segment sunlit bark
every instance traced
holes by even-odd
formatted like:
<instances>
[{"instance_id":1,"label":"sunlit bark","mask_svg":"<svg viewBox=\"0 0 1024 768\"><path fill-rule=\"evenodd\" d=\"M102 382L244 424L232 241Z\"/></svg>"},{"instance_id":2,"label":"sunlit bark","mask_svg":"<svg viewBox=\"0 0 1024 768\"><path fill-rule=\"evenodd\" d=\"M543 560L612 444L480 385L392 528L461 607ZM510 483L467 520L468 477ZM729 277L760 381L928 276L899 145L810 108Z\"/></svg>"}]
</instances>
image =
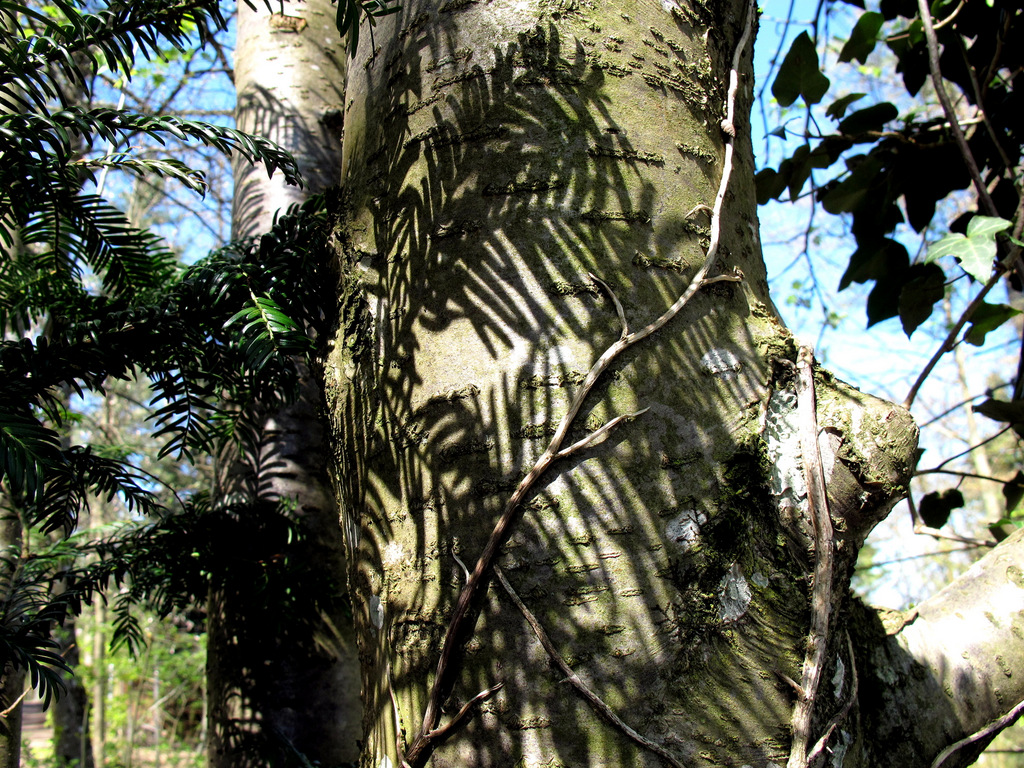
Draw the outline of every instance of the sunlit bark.
<instances>
[{"instance_id":1,"label":"sunlit bark","mask_svg":"<svg viewBox=\"0 0 1024 768\"><path fill-rule=\"evenodd\" d=\"M343 176L348 198L339 213L339 326L325 371L363 672L365 766L497 766L659 766L786 765L793 750L794 705L800 695L814 697L807 751L834 766L929 765L937 753L1024 698L1019 670L992 662L959 669L949 697L967 696L964 707L921 693L943 691L951 657L932 652L955 608L941 600L893 640L877 629L881 618L849 598L850 576L864 538L906 489L918 432L906 411L848 387L820 369L814 375L818 453L827 489L834 563L821 682L814 691L800 690L811 622L811 577L822 545L809 516L795 369L797 347L770 304L758 240L748 122L751 87L749 51L741 58L738 118L723 127L731 61L743 30L746 2L411 1L364 35L349 72ZM712 226L704 207L714 203L732 130L738 152L721 219L722 245L711 275L742 271L743 281L705 285L674 320L618 357L590 394L565 443L570 445L620 415L636 416L549 470L525 500L494 561L550 643L548 649L509 592L491 584L443 669L438 666L457 600L510 495L544 450L593 362L620 336L622 317L633 332L654 320L683 292L704 261ZM956 652L1024 658L1018 615L992 611L984 653L951 643ZM418 752L426 732L452 721L468 701L491 688L445 740ZM930 729L926 709L943 722L892 761L898 727ZM440 720L424 717L438 673L447 681ZM1024 593L1006 566L1001 589L1013 612ZM994 590L967 586L980 607ZM906 695L885 675L898 666ZM568 667L592 696L565 682ZM612 724L594 700L599 699L623 724ZM970 709L982 692L997 704Z\"/></svg>"}]
</instances>

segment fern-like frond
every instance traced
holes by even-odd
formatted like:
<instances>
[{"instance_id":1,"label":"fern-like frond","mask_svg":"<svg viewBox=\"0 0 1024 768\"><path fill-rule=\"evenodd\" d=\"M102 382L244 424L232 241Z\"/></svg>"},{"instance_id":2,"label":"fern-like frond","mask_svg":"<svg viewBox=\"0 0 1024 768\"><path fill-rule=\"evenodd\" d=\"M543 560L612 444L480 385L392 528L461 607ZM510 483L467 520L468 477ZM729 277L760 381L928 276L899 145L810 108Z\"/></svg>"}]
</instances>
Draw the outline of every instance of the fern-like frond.
<instances>
[{"instance_id":1,"label":"fern-like frond","mask_svg":"<svg viewBox=\"0 0 1024 768\"><path fill-rule=\"evenodd\" d=\"M62 465L59 435L39 422L26 407L0 400L0 483L17 498L32 500L38 498L44 485L46 474Z\"/></svg>"},{"instance_id":2,"label":"fern-like frond","mask_svg":"<svg viewBox=\"0 0 1024 768\"><path fill-rule=\"evenodd\" d=\"M205 41L227 24L217 0L186 0L175 2L160 0L115 0L96 12L85 11L85 3L75 0L50 0L50 4L58 13L51 15L29 9L23 3L0 0L0 110L23 111L29 106L45 110L48 104L62 95L53 78L53 70L87 91L90 83L76 55L86 55L94 71L102 66L129 78L137 56L158 58L163 45L183 51L188 47L193 29Z\"/></svg>"},{"instance_id":3,"label":"fern-like frond","mask_svg":"<svg viewBox=\"0 0 1024 768\"><path fill-rule=\"evenodd\" d=\"M18 167L18 174L23 177L32 172L34 161L51 156L60 164L71 162L78 150L78 138L91 143L108 143L117 147L133 136L144 135L162 144L169 138L184 142L192 141L214 148L228 156L236 153L251 163L263 163L271 174L278 170L283 172L287 183L301 185L301 178L293 158L285 151L269 140L227 127L169 116L154 116L110 108L85 109L75 106L68 106L56 112L0 114L0 147L10 159L26 158ZM40 164L38 173L44 177L50 174L50 165ZM9 173L0 166L0 179Z\"/></svg>"},{"instance_id":4,"label":"fern-like frond","mask_svg":"<svg viewBox=\"0 0 1024 768\"><path fill-rule=\"evenodd\" d=\"M151 174L164 178L174 179L201 196L205 196L208 185L202 172L190 168L182 162L173 159L145 158L134 157L126 153L115 153L96 158L86 159L74 162L88 172L99 169L127 172L141 178Z\"/></svg>"},{"instance_id":5,"label":"fern-like frond","mask_svg":"<svg viewBox=\"0 0 1024 768\"><path fill-rule=\"evenodd\" d=\"M126 462L95 455L87 446L73 446L63 452L61 464L48 468L45 483L35 502L25 506L30 520L44 532L62 529L65 536L69 536L76 527L80 515L87 507L90 494L109 501L119 496L129 510L148 515L156 514L161 508L152 492L143 487L143 479L132 471Z\"/></svg>"}]
</instances>

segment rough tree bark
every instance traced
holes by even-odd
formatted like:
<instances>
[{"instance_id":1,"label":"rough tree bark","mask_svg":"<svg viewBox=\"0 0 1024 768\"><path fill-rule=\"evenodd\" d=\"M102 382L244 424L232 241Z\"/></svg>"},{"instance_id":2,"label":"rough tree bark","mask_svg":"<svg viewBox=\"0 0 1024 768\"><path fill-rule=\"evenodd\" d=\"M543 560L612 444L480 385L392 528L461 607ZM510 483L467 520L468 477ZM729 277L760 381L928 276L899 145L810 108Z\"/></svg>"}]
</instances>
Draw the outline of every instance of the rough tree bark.
<instances>
[{"instance_id":1,"label":"rough tree bark","mask_svg":"<svg viewBox=\"0 0 1024 768\"><path fill-rule=\"evenodd\" d=\"M808 368L770 302L759 246L748 122L751 88L749 47L741 57L737 118L724 124L731 64L744 30L748 1L405 0L400 12L364 33L347 78L343 178L349 199L338 214L339 326L324 365L363 674L365 766L554 766L799 766L794 710L810 712L802 753L829 736L817 759L834 766L928 766L941 749L1013 707L1024 695L1022 538L1010 539L951 592L894 625L850 597L849 580L862 540L905 491L918 431L907 412ZM653 322L698 278L719 223L722 243L706 277L743 275L742 281L705 282L673 320L616 357L587 398L563 446L585 438L619 415L633 415L548 470L514 513L495 560L511 589L490 580L490 561L477 563L509 498L546 448L592 365L619 338L624 318L633 333ZM449 628L467 579L481 574L489 588L473 601L465 627ZM812 523L807 482L824 476L831 526ZM732 140L737 154L719 222L709 220ZM824 615L823 661L809 665L809 634ZM970 595L974 621L956 620L955 598ZM439 730L484 691L467 717L442 736ZM433 710L431 687L440 676L441 714ZM804 666L816 666L821 682L808 689ZM566 683L569 667L593 697ZM966 764L969 748L950 757L945 766ZM550 639L546 649L525 611Z\"/></svg>"},{"instance_id":2,"label":"rough tree bark","mask_svg":"<svg viewBox=\"0 0 1024 768\"><path fill-rule=\"evenodd\" d=\"M360 714L358 662L351 620L345 600L346 567L336 504L327 488L326 453L320 415L322 396L316 383L308 376L298 403L256 418L263 423L260 457L230 464L231 476L222 481L221 498L235 502L292 501L307 544L291 556L316 565L318 576L294 588L337 592L323 601L331 607L313 623L278 629L283 609L252 593L252 584L213 590L209 600L208 655L208 758L211 768L302 763L297 753L324 766L337 766L357 759ZM279 174L268 180L265 170L240 163L235 167L233 237L252 237L269 230L276 213L337 182L340 161L341 112L345 57L329 0L311 0L287 5L285 14L239 5L235 62L238 128L273 140L294 154L306 183L304 190L284 184Z\"/></svg>"}]
</instances>

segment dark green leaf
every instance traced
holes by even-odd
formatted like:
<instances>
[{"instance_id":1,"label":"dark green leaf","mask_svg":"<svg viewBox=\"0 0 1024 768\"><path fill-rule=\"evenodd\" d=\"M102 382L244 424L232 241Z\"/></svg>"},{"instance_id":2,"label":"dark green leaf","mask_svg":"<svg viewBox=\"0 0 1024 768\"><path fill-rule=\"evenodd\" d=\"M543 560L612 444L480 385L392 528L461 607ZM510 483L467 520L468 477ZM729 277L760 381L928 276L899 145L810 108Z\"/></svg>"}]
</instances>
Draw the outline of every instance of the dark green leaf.
<instances>
[{"instance_id":1,"label":"dark green leaf","mask_svg":"<svg viewBox=\"0 0 1024 768\"><path fill-rule=\"evenodd\" d=\"M982 403L973 407L974 411L996 421L1019 425L1024 424L1024 400L1005 401L989 398Z\"/></svg>"},{"instance_id":2,"label":"dark green leaf","mask_svg":"<svg viewBox=\"0 0 1024 768\"><path fill-rule=\"evenodd\" d=\"M840 51L839 62L847 62L857 59L861 64L865 64L868 57L874 49L884 20L882 14L874 12L865 12L860 17L854 27L849 38Z\"/></svg>"},{"instance_id":3,"label":"dark green leaf","mask_svg":"<svg viewBox=\"0 0 1024 768\"><path fill-rule=\"evenodd\" d=\"M965 502L962 493L956 489L948 489L941 492L934 492L926 494L919 503L919 512L924 523L931 528L940 528L946 524L951 513L955 509L963 507Z\"/></svg>"},{"instance_id":4,"label":"dark green leaf","mask_svg":"<svg viewBox=\"0 0 1024 768\"><path fill-rule=\"evenodd\" d=\"M882 102L853 113L839 124L838 129L842 134L853 135L870 132L880 132L885 124L897 118L899 114L897 108L889 102Z\"/></svg>"},{"instance_id":5,"label":"dark green leaf","mask_svg":"<svg viewBox=\"0 0 1024 768\"><path fill-rule=\"evenodd\" d=\"M810 145L805 144L796 149L792 156L783 161L778 172L779 179L774 181L773 184L783 183L784 187L788 187L791 200L795 200L800 194L804 185L814 169L828 168L836 159L830 144L822 143L812 150Z\"/></svg>"},{"instance_id":6,"label":"dark green leaf","mask_svg":"<svg viewBox=\"0 0 1024 768\"><path fill-rule=\"evenodd\" d=\"M842 119L850 105L864 97L866 93L852 93L835 100L826 110L826 116L838 120Z\"/></svg>"},{"instance_id":7,"label":"dark green leaf","mask_svg":"<svg viewBox=\"0 0 1024 768\"><path fill-rule=\"evenodd\" d=\"M803 32L794 41L781 66L772 87L772 94L782 106L789 106L800 96L808 106L818 103L827 91L830 84L829 79L820 71L818 57L812 40L808 32Z\"/></svg>"},{"instance_id":8,"label":"dark green leaf","mask_svg":"<svg viewBox=\"0 0 1024 768\"><path fill-rule=\"evenodd\" d=\"M786 179L773 169L769 168L765 168L758 172L755 177L755 184L758 204L763 205L772 199L776 199L786 190Z\"/></svg>"},{"instance_id":9,"label":"dark green leaf","mask_svg":"<svg viewBox=\"0 0 1024 768\"><path fill-rule=\"evenodd\" d=\"M913 265L908 272L909 279L901 289L899 300L899 314L904 331L908 337L931 315L934 305L943 299L945 292L945 276L941 268L934 264Z\"/></svg>"},{"instance_id":10,"label":"dark green leaf","mask_svg":"<svg viewBox=\"0 0 1024 768\"><path fill-rule=\"evenodd\" d=\"M902 274L909 267L909 256L904 246L898 242L890 239L883 239L876 242L861 244L851 257L849 264L840 281L839 290L845 289L852 282L863 283L869 280L883 280L889 276Z\"/></svg>"},{"instance_id":11,"label":"dark green leaf","mask_svg":"<svg viewBox=\"0 0 1024 768\"><path fill-rule=\"evenodd\" d=\"M867 321L867 328L898 315L900 304L900 299L904 285L900 278L878 279L868 296L866 307Z\"/></svg>"},{"instance_id":12,"label":"dark green leaf","mask_svg":"<svg viewBox=\"0 0 1024 768\"><path fill-rule=\"evenodd\" d=\"M821 200L823 207L830 213L836 214L854 211L861 203L868 194L877 177L882 170L882 161L876 157L850 158L849 162L852 167L852 171L849 176L826 193Z\"/></svg>"},{"instance_id":13,"label":"dark green leaf","mask_svg":"<svg viewBox=\"0 0 1024 768\"><path fill-rule=\"evenodd\" d=\"M1002 491L1005 501L1005 510L1008 515L1016 510L1024 496L1024 472L1018 470L1013 478L1006 482L1002 487Z\"/></svg>"},{"instance_id":14,"label":"dark green leaf","mask_svg":"<svg viewBox=\"0 0 1024 768\"><path fill-rule=\"evenodd\" d=\"M983 302L975 310L971 318L971 324L965 336L966 341L975 346L982 346L988 333L996 329L1013 317L1022 313L1004 304L993 305Z\"/></svg>"}]
</instances>

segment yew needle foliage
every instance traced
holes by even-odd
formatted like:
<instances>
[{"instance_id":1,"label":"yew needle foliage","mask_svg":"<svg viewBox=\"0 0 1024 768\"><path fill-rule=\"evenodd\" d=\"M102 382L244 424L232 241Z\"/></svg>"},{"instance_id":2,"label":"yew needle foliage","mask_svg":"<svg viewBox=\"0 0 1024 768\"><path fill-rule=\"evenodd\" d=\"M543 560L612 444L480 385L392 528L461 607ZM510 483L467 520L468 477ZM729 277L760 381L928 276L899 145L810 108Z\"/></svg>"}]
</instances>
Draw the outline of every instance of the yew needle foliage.
<instances>
[{"instance_id":1,"label":"yew needle foliage","mask_svg":"<svg viewBox=\"0 0 1024 768\"><path fill-rule=\"evenodd\" d=\"M69 537L60 557L24 556L16 544L0 551L0 662L28 669L33 684L47 698L60 689L59 672L67 670L51 637L51 627L111 584L130 585L131 599L150 599L164 613L177 604L172 584L154 577L167 556L170 513L159 505L152 483L124 457L105 457L85 446L68 445L60 439L70 393L103 393L107 380L144 376L153 383L153 423L165 453L189 458L224 444L255 439L240 417L251 403L274 404L294 397L301 361L321 323L319 294L328 283L318 270L327 232L322 196L279 217L271 232L255 240L232 243L183 273L159 236L138 227L96 189L96 172L105 169L169 178L202 195L204 174L175 158L147 158L102 149L146 138L162 145L202 145L284 174L289 183L301 184L293 158L266 139L209 123L89 105L95 74L101 70L129 79L138 61L204 44L227 25L217 0L111 2L99 8L82 0L54 0L45 5L0 0L0 345L0 512L38 530L71 536L90 497L120 498L130 512L162 522L120 542L93 546ZM119 603L119 639L133 645L139 634L130 610ZM70 554L88 551L101 558L88 566L68 565ZM185 504L185 514L210 513L212 506L195 500ZM59 569L63 591L51 589ZM200 589L185 590L195 600Z\"/></svg>"}]
</instances>

